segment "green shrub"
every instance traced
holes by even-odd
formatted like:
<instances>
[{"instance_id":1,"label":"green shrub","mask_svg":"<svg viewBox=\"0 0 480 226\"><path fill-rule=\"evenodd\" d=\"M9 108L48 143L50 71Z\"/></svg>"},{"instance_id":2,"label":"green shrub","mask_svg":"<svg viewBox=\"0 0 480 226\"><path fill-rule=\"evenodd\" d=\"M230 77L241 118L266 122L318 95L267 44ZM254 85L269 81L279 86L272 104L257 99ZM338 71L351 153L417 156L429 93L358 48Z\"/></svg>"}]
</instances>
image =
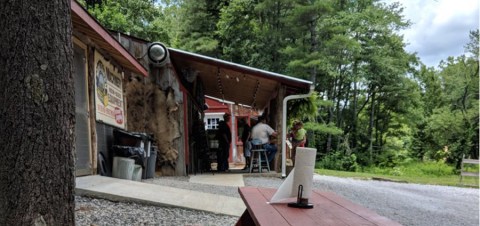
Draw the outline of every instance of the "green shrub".
<instances>
[{"instance_id":1,"label":"green shrub","mask_svg":"<svg viewBox=\"0 0 480 226\"><path fill-rule=\"evenodd\" d=\"M357 158L355 154L346 155L341 152L337 151L332 151L326 155L319 161L316 164L316 168L321 168L335 170L349 171L353 172L357 171L359 167L357 162Z\"/></svg>"},{"instance_id":2,"label":"green shrub","mask_svg":"<svg viewBox=\"0 0 480 226\"><path fill-rule=\"evenodd\" d=\"M405 171L409 174L415 175L436 176L441 176L454 175L455 173L455 169L454 167L440 161L441 162L433 161L430 161L426 162L416 162L404 165Z\"/></svg>"},{"instance_id":3,"label":"green shrub","mask_svg":"<svg viewBox=\"0 0 480 226\"><path fill-rule=\"evenodd\" d=\"M370 173L387 175L398 176L420 177L437 176L435 177L444 176L455 175L456 172L454 167L442 162L431 161L421 162L412 162L408 161L395 167L367 167L362 171Z\"/></svg>"}]
</instances>

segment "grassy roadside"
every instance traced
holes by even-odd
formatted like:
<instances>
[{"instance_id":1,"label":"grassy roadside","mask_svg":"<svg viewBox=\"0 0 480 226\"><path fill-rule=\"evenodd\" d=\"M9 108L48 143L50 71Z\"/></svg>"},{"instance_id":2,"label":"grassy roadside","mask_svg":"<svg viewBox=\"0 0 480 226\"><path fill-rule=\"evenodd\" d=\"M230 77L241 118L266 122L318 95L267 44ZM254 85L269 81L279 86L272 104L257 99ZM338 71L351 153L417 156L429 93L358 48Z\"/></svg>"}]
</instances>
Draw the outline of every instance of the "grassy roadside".
<instances>
[{"instance_id":1,"label":"grassy roadside","mask_svg":"<svg viewBox=\"0 0 480 226\"><path fill-rule=\"evenodd\" d=\"M479 177L464 177L462 185L460 182L460 175L430 176L398 176L378 174L373 173L353 172L341 171L322 169L316 169L314 170L317 174L331 176L351 178L369 180L375 179L378 180L384 180L400 182L407 183L426 184L435 185L454 186L461 187L468 187L479 188Z\"/></svg>"}]
</instances>

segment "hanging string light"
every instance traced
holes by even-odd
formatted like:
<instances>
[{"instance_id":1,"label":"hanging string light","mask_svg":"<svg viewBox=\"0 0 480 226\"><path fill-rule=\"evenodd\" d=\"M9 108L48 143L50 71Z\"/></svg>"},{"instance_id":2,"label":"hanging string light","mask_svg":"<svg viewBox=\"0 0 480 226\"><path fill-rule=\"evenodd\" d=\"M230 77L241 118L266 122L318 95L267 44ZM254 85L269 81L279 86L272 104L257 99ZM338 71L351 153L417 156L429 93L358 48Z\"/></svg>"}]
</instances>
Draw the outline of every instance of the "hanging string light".
<instances>
[{"instance_id":1,"label":"hanging string light","mask_svg":"<svg viewBox=\"0 0 480 226\"><path fill-rule=\"evenodd\" d=\"M253 101L251 105L253 109L254 108L256 107L256 96L258 92L260 84L259 80L257 78L257 81L255 89L253 95Z\"/></svg>"},{"instance_id":2,"label":"hanging string light","mask_svg":"<svg viewBox=\"0 0 480 226\"><path fill-rule=\"evenodd\" d=\"M222 97L223 102L225 98L224 97L223 87L222 84L220 74L220 69L221 68L217 67L217 85L219 89L220 93Z\"/></svg>"}]
</instances>

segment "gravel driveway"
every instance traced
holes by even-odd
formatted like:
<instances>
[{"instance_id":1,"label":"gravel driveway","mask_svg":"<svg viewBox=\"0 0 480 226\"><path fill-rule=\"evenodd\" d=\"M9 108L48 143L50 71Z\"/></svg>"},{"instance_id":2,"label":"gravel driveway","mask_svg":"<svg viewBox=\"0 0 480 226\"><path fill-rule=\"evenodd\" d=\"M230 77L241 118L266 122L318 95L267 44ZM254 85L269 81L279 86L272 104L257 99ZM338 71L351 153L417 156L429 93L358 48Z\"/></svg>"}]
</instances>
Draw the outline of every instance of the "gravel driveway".
<instances>
[{"instance_id":1,"label":"gravel driveway","mask_svg":"<svg viewBox=\"0 0 480 226\"><path fill-rule=\"evenodd\" d=\"M314 175L314 187L319 190L333 191L351 201L357 203L404 225L433 226L455 226L460 225L479 226L479 189L411 184L377 181L349 179L318 175ZM76 197L76 225L193 225L197 226L212 225L234 225L238 217L227 216L198 211L167 207L161 207L127 203L118 203L102 200L83 197ZM146 180L145 182L235 197L239 197L236 187L207 185L203 184L189 183L186 177L161 177L156 179ZM248 177L244 177L245 186L252 186L278 188L283 181L279 178L269 177Z\"/></svg>"}]
</instances>

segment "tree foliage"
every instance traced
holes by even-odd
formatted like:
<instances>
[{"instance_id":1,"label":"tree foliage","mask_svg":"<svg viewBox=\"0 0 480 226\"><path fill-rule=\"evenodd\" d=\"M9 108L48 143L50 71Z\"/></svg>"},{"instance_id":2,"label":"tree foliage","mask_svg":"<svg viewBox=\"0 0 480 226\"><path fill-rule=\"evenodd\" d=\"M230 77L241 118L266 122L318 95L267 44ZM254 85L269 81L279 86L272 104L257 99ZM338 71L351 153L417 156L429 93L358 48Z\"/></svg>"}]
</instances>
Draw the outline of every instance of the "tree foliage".
<instances>
[{"instance_id":1,"label":"tree foliage","mask_svg":"<svg viewBox=\"0 0 480 226\"><path fill-rule=\"evenodd\" d=\"M479 80L478 41L478 30L470 32L470 41L466 46L467 54L456 57L451 57L441 62L438 70L430 69L422 69L421 84L425 87L424 96L424 102L427 107L425 111L425 123L421 124L422 134L418 143L422 145L424 157L435 159L443 159L451 163L455 163L458 168L460 159L465 155L471 158L478 158L478 147L479 128L478 124L479 114Z\"/></svg>"},{"instance_id":2,"label":"tree foliage","mask_svg":"<svg viewBox=\"0 0 480 226\"><path fill-rule=\"evenodd\" d=\"M108 29L132 35L136 37L151 41L160 41L170 45L172 39L166 28L171 28L168 24L174 22L169 20L165 15L164 10L155 0L125 0L119 1L107 0L81 1L79 2L88 8L89 12Z\"/></svg>"}]
</instances>

